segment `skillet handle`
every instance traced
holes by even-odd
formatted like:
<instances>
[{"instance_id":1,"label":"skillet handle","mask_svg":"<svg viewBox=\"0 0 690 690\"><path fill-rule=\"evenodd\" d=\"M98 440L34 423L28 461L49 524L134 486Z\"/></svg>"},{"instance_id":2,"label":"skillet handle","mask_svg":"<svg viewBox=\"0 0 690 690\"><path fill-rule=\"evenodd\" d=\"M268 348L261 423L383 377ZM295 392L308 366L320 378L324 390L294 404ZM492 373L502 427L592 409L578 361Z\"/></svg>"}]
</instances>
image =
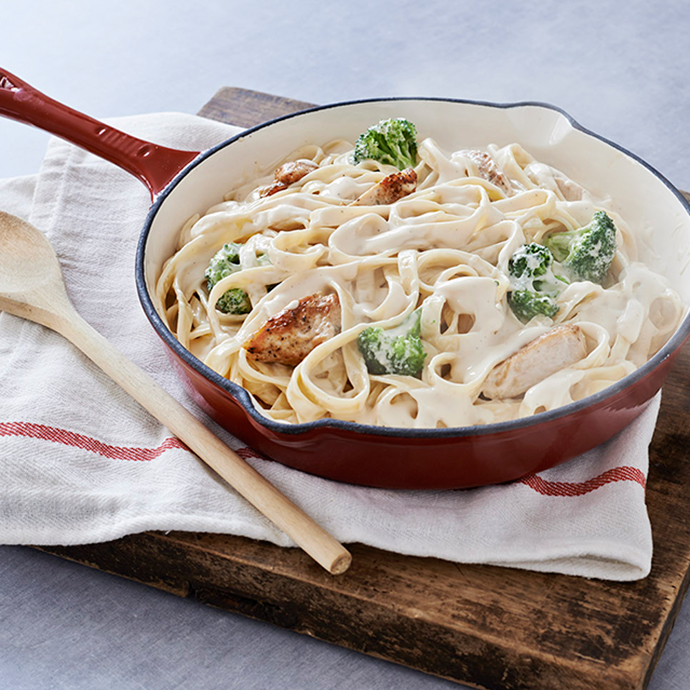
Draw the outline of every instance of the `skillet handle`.
<instances>
[{"instance_id":1,"label":"skillet handle","mask_svg":"<svg viewBox=\"0 0 690 690\"><path fill-rule=\"evenodd\" d=\"M116 165L140 179L151 192L152 199L189 163L198 156L199 152L171 149L136 138L66 106L48 97L19 78L0 68L0 115L34 126L64 139Z\"/></svg>"}]
</instances>

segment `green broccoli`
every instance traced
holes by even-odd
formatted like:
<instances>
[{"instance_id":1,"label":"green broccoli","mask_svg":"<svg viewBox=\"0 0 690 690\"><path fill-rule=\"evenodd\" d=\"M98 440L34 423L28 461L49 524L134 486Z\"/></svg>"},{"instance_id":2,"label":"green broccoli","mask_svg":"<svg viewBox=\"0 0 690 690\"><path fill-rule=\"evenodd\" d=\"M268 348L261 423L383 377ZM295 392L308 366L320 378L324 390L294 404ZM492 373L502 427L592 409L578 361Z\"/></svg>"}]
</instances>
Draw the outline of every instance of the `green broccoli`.
<instances>
[{"instance_id":1,"label":"green broccoli","mask_svg":"<svg viewBox=\"0 0 690 690\"><path fill-rule=\"evenodd\" d=\"M536 243L524 244L515 251L508 264L508 269L513 290L508 293L508 303L515 316L521 321L525 323L538 314L552 317L557 313L559 308L555 299L565 281L560 277L553 274L554 257L548 248Z\"/></svg>"},{"instance_id":2,"label":"green broccoli","mask_svg":"<svg viewBox=\"0 0 690 690\"><path fill-rule=\"evenodd\" d=\"M573 279L590 281L601 284L605 279L617 249L616 236L616 228L611 218L603 211L596 211L589 224L576 230L556 233L549 235L545 241L546 245L551 251L556 260L559 261Z\"/></svg>"},{"instance_id":3,"label":"green broccoli","mask_svg":"<svg viewBox=\"0 0 690 690\"><path fill-rule=\"evenodd\" d=\"M251 302L246 292L240 288L231 288L220 297L216 303L216 308L222 312L228 314L233 314L237 315L246 314L250 312L252 308Z\"/></svg>"},{"instance_id":4,"label":"green broccoli","mask_svg":"<svg viewBox=\"0 0 690 690\"><path fill-rule=\"evenodd\" d=\"M517 318L525 324L535 316L539 314L549 317L553 317L557 313L559 308L553 296L548 294L540 293L527 290L517 290L508 294L508 302L511 309Z\"/></svg>"},{"instance_id":5,"label":"green broccoli","mask_svg":"<svg viewBox=\"0 0 690 690\"><path fill-rule=\"evenodd\" d=\"M408 316L403 323L394 328L386 329L379 327L368 327L360 333L357 339L358 348L364 359L369 373L374 375L393 374L411 376L417 376L422 369L426 357L420 336L421 309L417 309Z\"/></svg>"},{"instance_id":6,"label":"green broccoli","mask_svg":"<svg viewBox=\"0 0 690 690\"><path fill-rule=\"evenodd\" d=\"M399 118L383 120L372 126L357 139L353 154L353 162L357 164L368 159L373 159L382 163L396 166L400 170L415 166L417 161L417 134L415 125L406 119Z\"/></svg>"},{"instance_id":7,"label":"green broccoli","mask_svg":"<svg viewBox=\"0 0 690 690\"><path fill-rule=\"evenodd\" d=\"M551 283L553 259L551 251L546 247L537 243L524 244L513 253L508 265L509 273L516 283L523 283L531 286L539 292L543 289L543 283Z\"/></svg>"},{"instance_id":8,"label":"green broccoli","mask_svg":"<svg viewBox=\"0 0 690 690\"><path fill-rule=\"evenodd\" d=\"M224 278L241 269L239 256L240 244L230 243L224 245L212 258L205 272L205 277L207 281L207 287L210 292L215 284ZM250 312L252 307L247 293L240 288L232 288L223 293L216 303L216 308L220 311L227 314L245 314Z\"/></svg>"}]
</instances>

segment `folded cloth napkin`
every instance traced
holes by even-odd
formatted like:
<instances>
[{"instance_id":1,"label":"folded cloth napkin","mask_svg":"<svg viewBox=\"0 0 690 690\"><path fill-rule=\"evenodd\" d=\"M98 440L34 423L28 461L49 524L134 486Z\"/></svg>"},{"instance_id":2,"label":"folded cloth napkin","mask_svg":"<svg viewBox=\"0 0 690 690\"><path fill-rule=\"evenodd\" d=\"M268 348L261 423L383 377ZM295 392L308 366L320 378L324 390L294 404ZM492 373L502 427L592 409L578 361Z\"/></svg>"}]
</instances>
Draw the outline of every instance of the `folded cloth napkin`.
<instances>
[{"instance_id":1,"label":"folded cloth napkin","mask_svg":"<svg viewBox=\"0 0 690 690\"><path fill-rule=\"evenodd\" d=\"M451 491L393 491L346 485L311 476L259 457L205 417L186 394L160 342L143 315L135 292L134 259L136 244L150 201L143 184L114 166L60 140L53 139L38 176L0 181L0 209L25 217L47 235L60 258L69 293L80 314L255 466L259 471L343 543L358 542L393 551L466 563L492 564L615 580L634 580L648 575L652 552L651 530L644 501L649 448L659 406L658 396L632 425L607 443L564 465L506 485ZM182 530L236 534L293 547L291 541L208 469L66 340L45 328L5 314L0 314L0 543L48 545L102 542L145 530ZM160 114L112 120L114 125L140 137L179 149L202 150L238 132L236 128L188 115Z\"/></svg>"}]
</instances>

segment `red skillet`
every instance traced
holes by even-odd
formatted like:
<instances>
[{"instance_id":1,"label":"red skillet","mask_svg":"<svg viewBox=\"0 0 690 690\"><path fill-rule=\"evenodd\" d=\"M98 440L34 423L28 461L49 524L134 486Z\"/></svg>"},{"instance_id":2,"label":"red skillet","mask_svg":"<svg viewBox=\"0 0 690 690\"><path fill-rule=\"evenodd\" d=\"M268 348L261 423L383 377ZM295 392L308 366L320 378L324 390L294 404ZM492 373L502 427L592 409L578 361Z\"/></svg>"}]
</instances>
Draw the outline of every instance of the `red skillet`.
<instances>
[{"instance_id":1,"label":"red skillet","mask_svg":"<svg viewBox=\"0 0 690 690\"><path fill-rule=\"evenodd\" d=\"M153 204L144 223L136 258L137 290L146 315L169 350L192 395L214 419L259 452L292 467L324 477L369 486L412 489L469 487L509 481L553 466L603 443L628 425L643 410L662 384L680 347L690 334L688 317L661 351L634 373L596 395L561 408L523 419L478 427L415 430L372 427L329 419L289 426L266 419L255 408L246 391L216 374L179 345L157 314L149 296L163 261L171 255L177 231L191 215L204 212L240 179L270 167L298 146L338 138L353 139L371 124L385 117L404 116L415 122L419 131L449 149L519 141L538 158L559 168L597 193L608 193L621 205L621 213L655 229L654 245L662 257L660 264L674 287L690 303L690 281L684 269L689 258L676 250L680 246L690 247L690 207L677 190L657 172L634 155L583 128L558 109L540 103L493 104L444 99L387 99L338 104L309 110L265 123L202 153L170 149L137 139L54 101L6 71L0 70L0 114L40 127L118 165L141 180L151 192Z\"/></svg>"}]
</instances>

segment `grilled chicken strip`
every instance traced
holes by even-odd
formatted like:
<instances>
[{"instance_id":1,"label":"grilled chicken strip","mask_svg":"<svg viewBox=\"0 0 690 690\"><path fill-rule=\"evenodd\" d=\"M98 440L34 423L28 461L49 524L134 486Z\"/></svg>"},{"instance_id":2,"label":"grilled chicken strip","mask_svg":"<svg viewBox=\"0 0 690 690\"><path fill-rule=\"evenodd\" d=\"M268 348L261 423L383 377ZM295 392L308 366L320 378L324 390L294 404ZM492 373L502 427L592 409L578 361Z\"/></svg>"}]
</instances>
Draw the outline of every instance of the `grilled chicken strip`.
<instances>
[{"instance_id":1,"label":"grilled chicken strip","mask_svg":"<svg viewBox=\"0 0 690 690\"><path fill-rule=\"evenodd\" d=\"M498 168L492 157L488 153L476 150L466 150L461 152L462 155L470 160L475 166L480 177L488 181L501 189L506 195L510 195L512 191L510 184L507 178Z\"/></svg>"},{"instance_id":2,"label":"grilled chicken strip","mask_svg":"<svg viewBox=\"0 0 690 690\"><path fill-rule=\"evenodd\" d=\"M294 183L300 180L308 174L318 168L318 165L310 160L300 159L300 160L288 162L278 167L274 173L274 182L262 190L260 194L261 197L269 196L285 189Z\"/></svg>"},{"instance_id":3,"label":"grilled chicken strip","mask_svg":"<svg viewBox=\"0 0 690 690\"><path fill-rule=\"evenodd\" d=\"M585 336L577 325L565 324L554 328L529 343L495 367L486 378L482 392L485 397L491 399L500 399L517 397L533 386L556 372L568 367L586 356Z\"/></svg>"},{"instance_id":4,"label":"grilled chicken strip","mask_svg":"<svg viewBox=\"0 0 690 690\"><path fill-rule=\"evenodd\" d=\"M384 205L391 204L403 197L415 191L417 180L417 174L413 168L407 168L405 170L388 175L379 182L365 192L350 205L354 206L367 205Z\"/></svg>"},{"instance_id":5,"label":"grilled chicken strip","mask_svg":"<svg viewBox=\"0 0 690 690\"><path fill-rule=\"evenodd\" d=\"M263 362L278 363L294 366L298 364L317 346L339 333L341 329L341 311L337 294L324 295L317 293L300 300L295 308L287 308L269 319L244 345L250 359Z\"/></svg>"}]
</instances>

